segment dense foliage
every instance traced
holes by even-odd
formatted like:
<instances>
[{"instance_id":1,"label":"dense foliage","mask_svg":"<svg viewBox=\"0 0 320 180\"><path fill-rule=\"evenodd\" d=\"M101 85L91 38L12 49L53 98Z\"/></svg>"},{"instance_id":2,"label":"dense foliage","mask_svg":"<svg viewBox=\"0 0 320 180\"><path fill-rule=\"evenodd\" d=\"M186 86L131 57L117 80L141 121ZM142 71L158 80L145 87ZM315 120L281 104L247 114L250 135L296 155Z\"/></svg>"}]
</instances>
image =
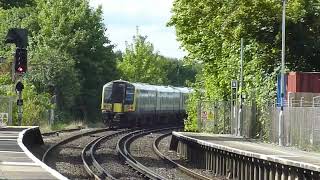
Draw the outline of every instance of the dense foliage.
<instances>
[{"instance_id":1,"label":"dense foliage","mask_svg":"<svg viewBox=\"0 0 320 180\"><path fill-rule=\"evenodd\" d=\"M205 89L204 99L217 100L226 100L230 99L230 81L233 79L239 79L240 39L244 38L245 42L244 75L245 87L243 91L246 95L247 101L256 100L259 106L274 98L275 92L275 82L276 74L279 73L281 58L281 28L282 6L281 1L277 0L181 0L175 0L173 10L173 16L168 24L176 28L178 39L184 48L189 52L188 61L203 64L202 75L198 77L198 81L194 86L199 89ZM319 2L314 0L289 0L286 9L287 9L286 58L286 69L296 71L320 71L320 48L319 50L320 42L320 9ZM193 102L189 112L195 112L196 104L197 103ZM189 120L195 122L195 116L190 115ZM199 100L199 96L192 98L193 101ZM188 129L195 131L194 125Z\"/></svg>"},{"instance_id":2,"label":"dense foliage","mask_svg":"<svg viewBox=\"0 0 320 180\"><path fill-rule=\"evenodd\" d=\"M67 116L71 115L75 118L83 118L89 120L98 117L101 88L103 84L117 77L115 62L115 56L112 50L113 46L105 35L106 28L102 21L102 14L101 7L95 10L90 8L87 0L37 0L11 1L0 1L0 39L4 39L9 28L15 27L19 27L28 29L29 35L28 60L29 58L28 71L24 78L27 87L23 93L25 102L24 110L30 112L25 118L25 124L36 124L50 106L50 100L55 94L57 98L57 107L60 114ZM12 56L15 47L7 45L2 41L0 43L0 56L7 57L7 62L1 65L0 72L0 79L10 79ZM12 86L13 82L9 81L3 81L1 87Z\"/></svg>"},{"instance_id":3,"label":"dense foliage","mask_svg":"<svg viewBox=\"0 0 320 180\"><path fill-rule=\"evenodd\" d=\"M127 46L125 52L113 52L113 46L105 35L106 29L102 21L102 13L101 8L95 9L90 8L87 0L2 0L0 4L0 38L4 40L9 28L26 28L29 34L28 59L28 71L21 80L26 84L23 93L24 104L23 108L25 113L23 123L27 125L41 125L41 120L49 118L48 109L55 108L56 119L84 119L90 121L94 119L99 119L99 107L101 96L101 87L106 83L115 79L122 78L130 81L157 84L182 86L189 82L194 82L194 75L199 67L185 65L176 59L164 57L154 50L152 43L148 42L146 38L138 33L133 37L133 43ZM7 58L6 62L1 64L0 71L0 95L11 96L16 100L17 94L13 91L15 83L19 78L13 78L12 68L14 45L4 44L4 41L0 41L0 56ZM14 109L15 121L17 108L15 104Z\"/></svg>"},{"instance_id":4,"label":"dense foliage","mask_svg":"<svg viewBox=\"0 0 320 180\"><path fill-rule=\"evenodd\" d=\"M33 4L34 0L0 0L0 7L2 7L4 9L9 9L15 7L22 7L29 6Z\"/></svg>"},{"instance_id":5,"label":"dense foliage","mask_svg":"<svg viewBox=\"0 0 320 180\"><path fill-rule=\"evenodd\" d=\"M191 66L187 66L183 65L183 62L176 59L164 57L154 50L153 44L147 41L147 37L140 35L138 30L136 34L133 38L132 44L127 44L126 50L118 61L118 68L120 72L122 79L127 80L133 82L140 82L154 84L171 85L178 86L182 86L189 82L194 82L195 79L196 69Z\"/></svg>"},{"instance_id":6,"label":"dense foliage","mask_svg":"<svg viewBox=\"0 0 320 180\"><path fill-rule=\"evenodd\" d=\"M162 57L157 53L154 52L154 47L150 42L146 41L146 37L141 36L137 31L137 35L133 37L133 43L127 45L125 52L124 52L122 60L119 62L118 67L121 72L123 79L134 82L142 82L154 84L163 84L168 81L166 74L162 72L162 67L164 62Z\"/></svg>"}]
</instances>

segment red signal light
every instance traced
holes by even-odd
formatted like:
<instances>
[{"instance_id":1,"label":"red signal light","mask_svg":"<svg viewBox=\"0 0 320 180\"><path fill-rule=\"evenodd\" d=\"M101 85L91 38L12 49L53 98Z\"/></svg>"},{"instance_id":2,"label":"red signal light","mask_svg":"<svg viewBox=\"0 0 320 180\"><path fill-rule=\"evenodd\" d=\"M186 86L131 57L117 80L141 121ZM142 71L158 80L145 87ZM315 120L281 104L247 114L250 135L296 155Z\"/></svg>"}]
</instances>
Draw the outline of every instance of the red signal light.
<instances>
[{"instance_id":1,"label":"red signal light","mask_svg":"<svg viewBox=\"0 0 320 180\"><path fill-rule=\"evenodd\" d=\"M15 58L15 72L21 74L26 73L27 69L27 51L26 49L18 48L16 49Z\"/></svg>"}]
</instances>

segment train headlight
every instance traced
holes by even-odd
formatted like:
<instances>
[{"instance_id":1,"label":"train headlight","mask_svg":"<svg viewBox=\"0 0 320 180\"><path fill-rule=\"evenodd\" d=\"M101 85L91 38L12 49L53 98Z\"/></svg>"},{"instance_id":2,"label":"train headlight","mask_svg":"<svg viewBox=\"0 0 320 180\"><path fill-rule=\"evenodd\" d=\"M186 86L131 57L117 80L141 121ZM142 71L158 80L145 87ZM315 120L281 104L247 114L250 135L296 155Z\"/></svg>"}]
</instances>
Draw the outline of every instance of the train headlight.
<instances>
[{"instance_id":1,"label":"train headlight","mask_svg":"<svg viewBox=\"0 0 320 180\"><path fill-rule=\"evenodd\" d=\"M128 112L130 112L134 111L133 106L134 105L126 105L126 108Z\"/></svg>"},{"instance_id":2,"label":"train headlight","mask_svg":"<svg viewBox=\"0 0 320 180\"><path fill-rule=\"evenodd\" d=\"M106 111L111 111L112 107L112 105L110 104L106 104L105 103L104 108Z\"/></svg>"}]
</instances>

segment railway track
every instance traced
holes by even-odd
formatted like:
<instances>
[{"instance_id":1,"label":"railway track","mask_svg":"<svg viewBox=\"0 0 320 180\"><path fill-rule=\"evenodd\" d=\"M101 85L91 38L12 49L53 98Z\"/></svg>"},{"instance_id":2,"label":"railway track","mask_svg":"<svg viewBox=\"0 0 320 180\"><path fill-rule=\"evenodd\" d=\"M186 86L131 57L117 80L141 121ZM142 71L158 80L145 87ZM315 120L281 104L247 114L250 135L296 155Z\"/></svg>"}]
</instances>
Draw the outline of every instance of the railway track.
<instances>
[{"instance_id":1,"label":"railway track","mask_svg":"<svg viewBox=\"0 0 320 180\"><path fill-rule=\"evenodd\" d=\"M48 163L64 175L71 179L158 179L209 179L197 174L190 175L191 171L187 175L180 166L167 159L165 160L160 160L165 157L163 156L158 149L158 145L162 138L167 137L171 131L178 128L164 128L160 129L127 130L129 129L120 130L98 129L85 132L69 137L59 142L47 150L42 158L43 162ZM149 147L140 149L140 154L150 154L152 151L154 155L145 157L148 161L157 164L150 167L137 156L134 151L132 153L132 146L138 146L134 144L140 138L151 134L159 134L153 139L147 137ZM66 165L59 167L59 164L64 163L69 163L68 161L75 161L74 165L82 167L77 167L81 175L76 176L69 173L73 170ZM70 154L62 154L69 148L74 148L67 152L73 152ZM158 156L162 158L155 159L155 156ZM167 176L167 172L172 175ZM55 163L50 162L56 160Z\"/></svg>"},{"instance_id":2,"label":"railway track","mask_svg":"<svg viewBox=\"0 0 320 180\"><path fill-rule=\"evenodd\" d=\"M156 154L163 160L167 162L173 166L176 167L187 174L197 179L204 180L211 180L212 178L205 176L190 169L186 167L181 165L178 163L172 160L168 157L162 153L161 152L159 148L159 145L160 141L167 137L171 135L171 132L162 135L155 139L153 143L153 149Z\"/></svg>"},{"instance_id":3,"label":"railway track","mask_svg":"<svg viewBox=\"0 0 320 180\"><path fill-rule=\"evenodd\" d=\"M131 143L134 139L140 136L151 133L157 131L161 131L164 129L158 129L156 130L147 130L143 131L143 130L133 132L128 134L119 140L117 146L117 150L120 154L120 155L128 165L134 169L146 178L153 179L166 179L166 178L162 176L157 174L151 170L147 167L142 164L138 161L131 155L130 150L128 150Z\"/></svg>"},{"instance_id":4,"label":"railway track","mask_svg":"<svg viewBox=\"0 0 320 180\"><path fill-rule=\"evenodd\" d=\"M166 157L162 154L158 148L159 142L165 137L169 136L172 130L178 129L180 128L166 128L160 129L148 130L133 132L125 136L118 141L117 149L122 157L128 165L134 169L146 179L152 179L157 180L162 179L185 179L183 180L192 179L199 179L203 180L214 179L218 179L212 176L208 177L182 166ZM153 149L153 154L148 151L144 151L143 149ZM148 146L139 147L143 144L150 144ZM141 138L147 140L138 140Z\"/></svg>"},{"instance_id":5,"label":"railway track","mask_svg":"<svg viewBox=\"0 0 320 180\"><path fill-rule=\"evenodd\" d=\"M46 151L42 157L42 161L58 171L65 176L71 179L89 179L90 177L83 166L81 157L81 153L84 147L90 142L95 139L102 136L116 132L107 128L102 128L98 129L88 130L83 130L83 131L71 136L57 142L49 148Z\"/></svg>"},{"instance_id":6,"label":"railway track","mask_svg":"<svg viewBox=\"0 0 320 180\"><path fill-rule=\"evenodd\" d=\"M97 156L96 158L95 152L100 144L104 141L106 141L113 138L129 132L133 130L124 130L122 131L113 133L113 134L102 136L95 139L86 145L85 147L82 151L81 156L84 166L86 170L90 176L96 179L105 179L107 178L112 179L116 179L109 171L102 167L102 166L98 161Z\"/></svg>"}]
</instances>

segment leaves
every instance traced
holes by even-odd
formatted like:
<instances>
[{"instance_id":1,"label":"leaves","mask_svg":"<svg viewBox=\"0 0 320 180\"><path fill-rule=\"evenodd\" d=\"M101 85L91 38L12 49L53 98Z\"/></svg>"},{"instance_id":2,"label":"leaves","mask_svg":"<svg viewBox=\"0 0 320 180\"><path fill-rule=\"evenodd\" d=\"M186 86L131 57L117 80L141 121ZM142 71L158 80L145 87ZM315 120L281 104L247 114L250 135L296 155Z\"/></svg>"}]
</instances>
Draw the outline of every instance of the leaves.
<instances>
[{"instance_id":1,"label":"leaves","mask_svg":"<svg viewBox=\"0 0 320 180\"><path fill-rule=\"evenodd\" d=\"M129 81L136 82L141 82L155 84L164 84L168 82L166 74L163 70L164 65L165 61L159 54L154 52L154 48L152 44L146 40L146 37L142 36L137 32L136 36L134 36L132 44L127 45L126 49L123 55L123 60L118 63L118 68L122 74L121 78Z\"/></svg>"},{"instance_id":2,"label":"leaves","mask_svg":"<svg viewBox=\"0 0 320 180\"><path fill-rule=\"evenodd\" d=\"M25 0L23 1L10 1L10 4L6 3L7 7L6 10L0 8L0 38L4 39L8 29L12 27L20 27L28 29L29 34L28 61L28 72L25 78L29 85L33 85L32 91L39 94L44 94L57 95L58 105L58 110L63 114L71 114L76 118L81 118L98 117L101 92L102 85L107 82L117 78L115 56L113 52L113 46L105 35L106 28L102 21L102 13L101 8L95 9L91 8L87 0ZM8 57L8 64L1 67L0 73L6 73L11 71L11 67L13 46L9 47L0 40L0 56Z\"/></svg>"},{"instance_id":3,"label":"leaves","mask_svg":"<svg viewBox=\"0 0 320 180\"><path fill-rule=\"evenodd\" d=\"M202 62L203 66L202 73L198 76L196 88L205 89L204 98L210 100L226 100L230 99L230 83L232 79L239 79L240 59L240 39L244 37L245 43L244 70L245 93L248 101L252 99L256 100L258 104L264 104L265 102L273 99L275 94L275 84L276 74L278 73L281 60L281 29L282 5L281 1L273 0L210 0L175 0L174 5L172 10L173 14L168 25L176 27L177 36L182 45L188 52L188 61L194 63ZM320 39L319 6L317 1L309 0L305 1L301 0L288 1L287 8L286 41L286 65L289 70L298 71L320 71L320 55L319 51ZM195 102L200 98L194 98ZM197 104L191 103L191 107ZM196 111L188 111L192 114ZM197 118L191 115L190 118Z\"/></svg>"}]
</instances>

